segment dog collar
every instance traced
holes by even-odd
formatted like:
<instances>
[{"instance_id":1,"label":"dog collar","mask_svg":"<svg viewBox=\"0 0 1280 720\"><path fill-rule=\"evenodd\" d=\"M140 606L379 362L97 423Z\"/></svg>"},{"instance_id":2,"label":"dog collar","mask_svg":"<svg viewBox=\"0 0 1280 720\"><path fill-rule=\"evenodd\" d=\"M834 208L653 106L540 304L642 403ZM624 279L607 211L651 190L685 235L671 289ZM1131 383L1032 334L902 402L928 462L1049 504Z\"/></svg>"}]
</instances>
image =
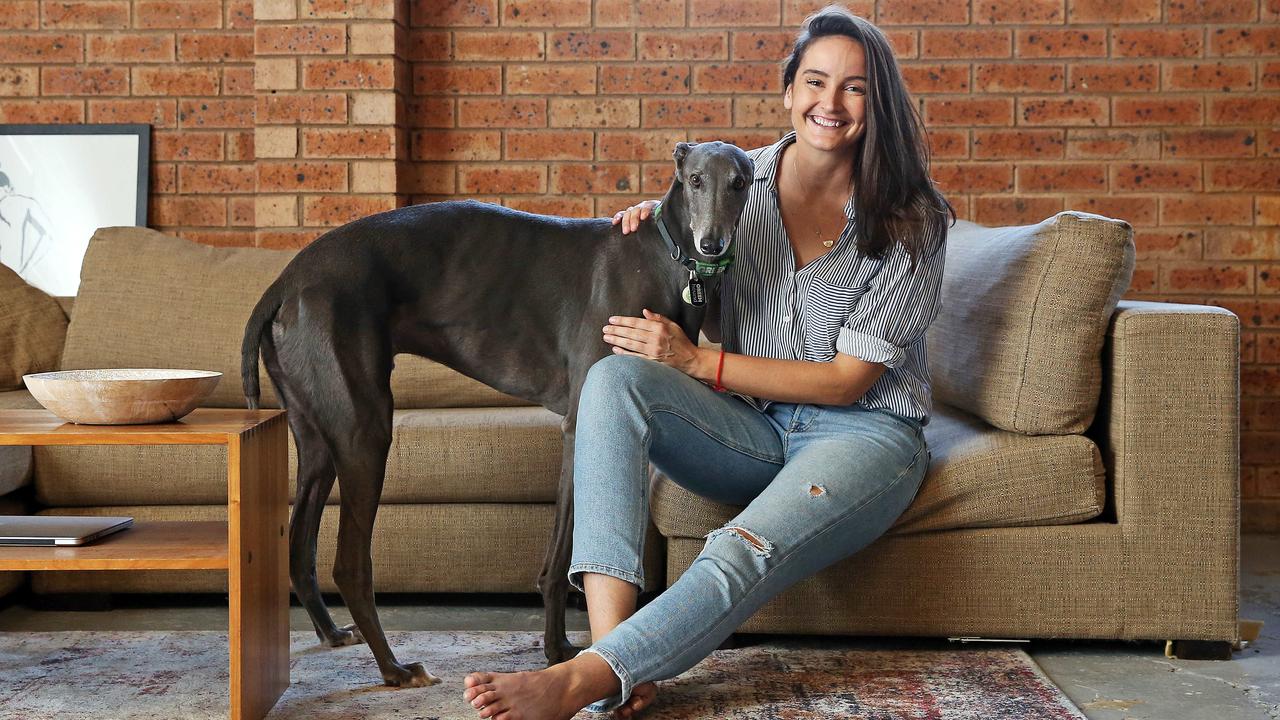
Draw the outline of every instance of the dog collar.
<instances>
[{"instance_id":1,"label":"dog collar","mask_svg":"<svg viewBox=\"0 0 1280 720\"><path fill-rule=\"evenodd\" d=\"M662 203L655 207L653 215L661 235L667 245L672 258L686 267L690 272L702 277L712 277L722 273L734 262L734 256L731 252L714 262L704 262L688 257L673 239L662 216Z\"/></svg>"}]
</instances>

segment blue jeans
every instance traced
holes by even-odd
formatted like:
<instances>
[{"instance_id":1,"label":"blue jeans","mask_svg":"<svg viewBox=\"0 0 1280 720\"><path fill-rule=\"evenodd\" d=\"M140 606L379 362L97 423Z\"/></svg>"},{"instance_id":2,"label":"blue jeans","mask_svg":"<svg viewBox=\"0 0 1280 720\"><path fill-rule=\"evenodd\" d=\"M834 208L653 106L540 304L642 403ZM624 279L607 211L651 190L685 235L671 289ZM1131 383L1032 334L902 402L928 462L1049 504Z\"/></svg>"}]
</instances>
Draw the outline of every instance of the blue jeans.
<instances>
[{"instance_id":1,"label":"blue jeans","mask_svg":"<svg viewBox=\"0 0 1280 720\"><path fill-rule=\"evenodd\" d=\"M609 356L593 365L584 383L577 414L574 474L574 536L569 581L581 590L581 573L602 573L643 587L642 548L648 518L649 462L682 487L717 502L746 507L726 525L708 534L702 551L676 583L586 650L604 658L621 680L621 694L594 703L589 710L604 711L618 707L641 682L672 678L705 658L761 606L793 584L858 551L886 532L915 496L930 462L919 421L861 407L774 403L762 412L733 395L717 393L681 372L650 360L632 356Z\"/></svg>"}]
</instances>

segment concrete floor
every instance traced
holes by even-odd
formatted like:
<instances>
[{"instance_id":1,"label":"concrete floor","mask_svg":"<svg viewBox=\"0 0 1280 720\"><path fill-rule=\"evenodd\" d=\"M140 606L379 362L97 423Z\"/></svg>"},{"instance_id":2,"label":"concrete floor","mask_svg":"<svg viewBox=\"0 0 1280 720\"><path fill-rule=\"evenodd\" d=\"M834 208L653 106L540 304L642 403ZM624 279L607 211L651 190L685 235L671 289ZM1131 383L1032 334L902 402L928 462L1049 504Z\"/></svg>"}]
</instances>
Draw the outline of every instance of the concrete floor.
<instances>
[{"instance_id":1,"label":"concrete floor","mask_svg":"<svg viewBox=\"0 0 1280 720\"><path fill-rule=\"evenodd\" d=\"M1023 647L1091 720L1247 720L1280 719L1280 536L1246 535L1242 542L1241 618L1265 621L1260 639L1227 662L1170 660L1163 655L1163 643L1072 641L1034 641ZM542 630L542 612L536 596L432 596L425 605L422 598L383 598L379 605L383 624L388 630ZM168 629L225 630L227 623L226 608L211 604L180 607L119 607L106 611L77 612L37 610L19 605L0 611L0 632L127 629ZM909 645L914 647L947 646L946 640L890 640L832 638L831 643L849 646L886 647ZM587 630L586 614L571 608L568 619L569 630ZM294 630L311 629L304 612L297 607L291 609L291 623ZM333 611L340 624L350 621L341 607Z\"/></svg>"}]
</instances>

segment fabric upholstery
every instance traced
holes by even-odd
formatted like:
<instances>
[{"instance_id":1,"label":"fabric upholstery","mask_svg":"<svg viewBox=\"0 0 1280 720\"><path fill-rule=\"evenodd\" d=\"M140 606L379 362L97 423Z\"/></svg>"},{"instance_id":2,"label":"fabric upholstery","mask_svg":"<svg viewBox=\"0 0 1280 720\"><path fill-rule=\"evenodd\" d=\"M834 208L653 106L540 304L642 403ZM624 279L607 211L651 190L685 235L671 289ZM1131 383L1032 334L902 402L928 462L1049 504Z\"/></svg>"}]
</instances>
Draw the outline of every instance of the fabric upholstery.
<instances>
[{"instance_id":1,"label":"fabric upholstery","mask_svg":"<svg viewBox=\"0 0 1280 720\"><path fill-rule=\"evenodd\" d=\"M0 446L0 498L9 493L31 483L33 474L33 449L28 446ZM39 405L28 391L24 390L0 391L0 409L40 409Z\"/></svg>"},{"instance_id":2,"label":"fabric upholstery","mask_svg":"<svg viewBox=\"0 0 1280 720\"><path fill-rule=\"evenodd\" d=\"M796 633L830 635L954 636L961 635L1009 638L1069 637L1084 638L1127 638L1122 585L1119 530L1114 525L1086 523L1081 525L1016 528L972 529L882 537L864 550L800 582L766 604L738 629L745 633ZM675 582L702 549L703 539L671 538L668 542L668 582ZM1169 618L1170 630L1182 630L1183 618Z\"/></svg>"},{"instance_id":3,"label":"fabric upholstery","mask_svg":"<svg viewBox=\"0 0 1280 720\"><path fill-rule=\"evenodd\" d=\"M1079 523L1098 516L1105 504L1105 472L1098 448L1089 439L1078 435L1033 437L994 429L972 416L943 406L936 406L932 422L924 428L932 459L926 479L908 510L900 517L890 532L900 534L959 528L1002 527ZM696 496L663 477L654 483L652 504L655 521L665 536L699 538L733 518L739 509Z\"/></svg>"},{"instance_id":4,"label":"fabric upholstery","mask_svg":"<svg viewBox=\"0 0 1280 720\"><path fill-rule=\"evenodd\" d=\"M1132 229L1127 223L1081 212L1063 212L1038 224L1018 227L988 228L961 221L949 233L940 311L928 334L928 352L935 401L965 410L1001 429L1028 434L1063 434L1084 432L1093 419L1100 391L1100 351L1111 314L1130 281L1135 259Z\"/></svg>"},{"instance_id":5,"label":"fabric upholstery","mask_svg":"<svg viewBox=\"0 0 1280 720\"><path fill-rule=\"evenodd\" d=\"M61 369L116 367L166 367L214 370L224 374L205 405L211 407L245 407L240 378L240 348L248 317L263 293L294 255L295 251L207 246L138 227L101 228L91 240L83 263L81 283L61 360ZM399 354L391 383L397 407L470 407L526 405L431 361ZM258 364L263 407L280 407L263 365Z\"/></svg>"},{"instance_id":6,"label":"fabric upholstery","mask_svg":"<svg viewBox=\"0 0 1280 720\"><path fill-rule=\"evenodd\" d=\"M562 444L561 417L540 407L399 410L393 414L393 435L382 496L383 505L405 503L554 502L559 475ZM220 504L226 502L227 473L225 446L96 446L38 447L34 450L40 478L37 487L37 502L48 507L145 504L152 505ZM290 485L289 498L293 498L297 467L296 449L290 432L289 469ZM342 491L338 482L328 502L337 503Z\"/></svg>"},{"instance_id":7,"label":"fabric upholstery","mask_svg":"<svg viewBox=\"0 0 1280 720\"><path fill-rule=\"evenodd\" d=\"M1097 432L1105 461L1114 478L1113 498L1122 533L1125 586L1136 603L1140 597L1148 611L1130 613L1130 633L1153 637L1162 632L1166 616L1182 615L1202 621L1202 633L1235 631L1234 618L1238 615L1240 508L1239 318L1224 308L1126 301L1119 304L1110 329L1103 360L1110 373Z\"/></svg>"},{"instance_id":8,"label":"fabric upholstery","mask_svg":"<svg viewBox=\"0 0 1280 720\"><path fill-rule=\"evenodd\" d=\"M25 584L28 573L24 572L0 571L0 599ZM28 511L25 505L12 497L6 497L0 496L0 515L26 515ZM0 457L0 463L4 463L4 459Z\"/></svg>"},{"instance_id":9,"label":"fabric upholstery","mask_svg":"<svg viewBox=\"0 0 1280 720\"><path fill-rule=\"evenodd\" d=\"M549 503L386 504L379 509L372 545L376 592L434 593L533 593L554 520L554 505ZM31 574L35 592L226 592L225 571L96 571L92 572L43 572ZM40 514L125 515L142 520L226 520L225 505L183 506L136 506L60 508ZM333 507L324 513L318 537L317 575L323 592L337 592L331 575L336 547L338 512ZM665 558L657 531L650 525L644 560L647 590L661 589Z\"/></svg>"},{"instance_id":10,"label":"fabric upholstery","mask_svg":"<svg viewBox=\"0 0 1280 720\"><path fill-rule=\"evenodd\" d=\"M68 321L57 300L27 283L13 269L0 264L0 332L0 391L24 388L23 375L57 370Z\"/></svg>"}]
</instances>

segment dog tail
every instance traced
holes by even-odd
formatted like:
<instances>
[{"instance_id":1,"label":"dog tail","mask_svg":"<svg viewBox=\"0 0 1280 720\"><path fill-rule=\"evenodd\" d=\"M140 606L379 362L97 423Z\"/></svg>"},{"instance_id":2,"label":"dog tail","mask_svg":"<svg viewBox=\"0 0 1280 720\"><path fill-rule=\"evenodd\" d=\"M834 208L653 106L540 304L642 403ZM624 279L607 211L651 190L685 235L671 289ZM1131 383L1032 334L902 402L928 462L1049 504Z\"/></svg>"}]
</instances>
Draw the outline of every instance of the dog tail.
<instances>
[{"instance_id":1,"label":"dog tail","mask_svg":"<svg viewBox=\"0 0 1280 720\"><path fill-rule=\"evenodd\" d=\"M242 343L242 387L248 409L255 410L259 408L260 397L259 374L259 353L262 340L281 304L274 283L265 293L254 308L247 323Z\"/></svg>"}]
</instances>

